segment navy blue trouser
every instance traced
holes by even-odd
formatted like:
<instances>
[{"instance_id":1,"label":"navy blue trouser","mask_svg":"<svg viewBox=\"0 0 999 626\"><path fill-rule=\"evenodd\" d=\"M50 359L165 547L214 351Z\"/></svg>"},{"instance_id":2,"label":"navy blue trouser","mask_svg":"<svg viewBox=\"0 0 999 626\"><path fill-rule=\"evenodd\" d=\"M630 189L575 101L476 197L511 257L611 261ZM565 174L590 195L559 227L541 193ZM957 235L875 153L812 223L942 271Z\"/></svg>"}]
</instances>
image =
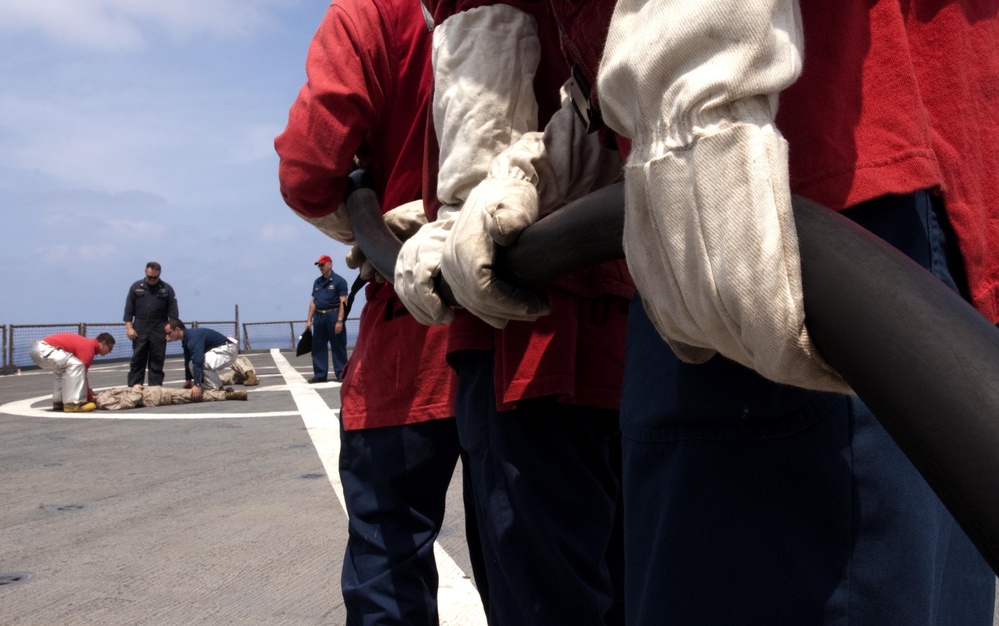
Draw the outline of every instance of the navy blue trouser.
<instances>
[{"instance_id":1,"label":"navy blue trouser","mask_svg":"<svg viewBox=\"0 0 999 626\"><path fill-rule=\"evenodd\" d=\"M137 384L147 384L151 386L162 386L165 377L163 369L164 365L167 345L164 328L166 321L147 322L143 320L135 320L133 326L138 336L132 343L133 349L127 381L128 386L133 386ZM145 380L148 366L148 384Z\"/></svg>"},{"instance_id":2,"label":"navy blue trouser","mask_svg":"<svg viewBox=\"0 0 999 626\"><path fill-rule=\"evenodd\" d=\"M995 576L929 487L863 403L854 397L819 393L774 384L720 356L702 365L681 364L658 335L636 297L629 318L627 363L622 408L623 483L625 506L626 601L628 624L738 625L991 625ZM928 193L881 198L852 209L845 214L881 236L955 288L965 283L953 236L937 202Z\"/></svg>"},{"instance_id":3,"label":"navy blue trouser","mask_svg":"<svg viewBox=\"0 0 999 626\"><path fill-rule=\"evenodd\" d=\"M466 351L451 356L459 375L455 409L461 445L467 452L488 583L487 617L491 626L527 626L623 624L621 588L622 570L620 511L620 436L617 411L567 405L548 398L520 402L514 411L497 412L493 380L494 355L490 352Z\"/></svg>"},{"instance_id":4,"label":"navy blue trouser","mask_svg":"<svg viewBox=\"0 0 999 626\"><path fill-rule=\"evenodd\" d=\"M433 547L444 520L446 494L460 453L455 419L447 418L407 425L360 430L344 431L341 424L341 445L339 471L349 518L348 539L341 577L341 586L349 626L438 626L437 594L438 576ZM465 471L463 475L466 513L466 535L476 583L481 593L485 593L475 514Z\"/></svg>"},{"instance_id":5,"label":"navy blue trouser","mask_svg":"<svg viewBox=\"0 0 999 626\"><path fill-rule=\"evenodd\" d=\"M337 308L325 313L319 313L318 311L314 314L312 327L313 338L312 347L312 357L314 377L320 380L328 380L329 359L327 347L329 345L332 356L334 376L338 379L342 379L344 369L347 362L347 347L346 324L342 329L341 333L335 334L335 326L338 313Z\"/></svg>"}]
</instances>

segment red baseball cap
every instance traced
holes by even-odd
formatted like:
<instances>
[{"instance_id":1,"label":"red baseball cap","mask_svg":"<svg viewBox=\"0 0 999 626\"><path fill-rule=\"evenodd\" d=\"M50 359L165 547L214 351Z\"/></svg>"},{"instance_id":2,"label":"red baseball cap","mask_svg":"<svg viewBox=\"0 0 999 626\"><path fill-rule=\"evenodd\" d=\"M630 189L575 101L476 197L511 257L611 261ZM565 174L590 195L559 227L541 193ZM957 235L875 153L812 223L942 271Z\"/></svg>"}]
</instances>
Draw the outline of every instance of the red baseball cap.
<instances>
[{"instance_id":1,"label":"red baseball cap","mask_svg":"<svg viewBox=\"0 0 999 626\"><path fill-rule=\"evenodd\" d=\"M326 263L331 263L332 261L331 257L327 255L323 255L319 257L319 258L315 263L315 265L320 266Z\"/></svg>"}]
</instances>

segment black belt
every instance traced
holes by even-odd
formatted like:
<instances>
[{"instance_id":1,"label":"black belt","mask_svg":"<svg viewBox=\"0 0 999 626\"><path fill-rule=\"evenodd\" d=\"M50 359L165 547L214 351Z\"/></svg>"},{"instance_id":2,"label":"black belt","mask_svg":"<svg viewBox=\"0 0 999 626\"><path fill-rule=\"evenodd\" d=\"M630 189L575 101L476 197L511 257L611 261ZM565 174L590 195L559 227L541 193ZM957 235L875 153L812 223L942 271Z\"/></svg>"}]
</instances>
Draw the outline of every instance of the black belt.
<instances>
[{"instance_id":1,"label":"black belt","mask_svg":"<svg viewBox=\"0 0 999 626\"><path fill-rule=\"evenodd\" d=\"M330 308L332 309L319 310L321 309L316 309L316 312L322 314L326 314L339 309L334 309Z\"/></svg>"}]
</instances>

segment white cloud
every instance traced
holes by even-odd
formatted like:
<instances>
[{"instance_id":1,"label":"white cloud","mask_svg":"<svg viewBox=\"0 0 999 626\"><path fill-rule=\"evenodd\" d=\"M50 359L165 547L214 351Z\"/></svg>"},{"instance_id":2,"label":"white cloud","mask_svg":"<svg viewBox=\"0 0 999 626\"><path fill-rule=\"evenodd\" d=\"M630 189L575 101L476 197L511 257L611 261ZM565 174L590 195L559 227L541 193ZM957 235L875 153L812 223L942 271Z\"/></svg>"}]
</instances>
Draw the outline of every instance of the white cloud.
<instances>
[{"instance_id":1,"label":"white cloud","mask_svg":"<svg viewBox=\"0 0 999 626\"><path fill-rule=\"evenodd\" d=\"M122 237L151 239L160 237L166 234L167 230L164 225L156 222L146 221L140 221L124 219L109 219L107 223L109 234Z\"/></svg>"},{"instance_id":2,"label":"white cloud","mask_svg":"<svg viewBox=\"0 0 999 626\"><path fill-rule=\"evenodd\" d=\"M276 159L276 153L273 146L274 138L283 131L283 127L276 123L269 125L253 124L240 129L240 135L232 144L229 149L232 162L239 163L244 163L260 159Z\"/></svg>"},{"instance_id":3,"label":"white cloud","mask_svg":"<svg viewBox=\"0 0 999 626\"><path fill-rule=\"evenodd\" d=\"M163 208L166 204L165 200L159 195L137 190L131 190L118 193L110 193L89 189L39 189L25 188L14 195L19 204L59 211L79 215L88 210L96 209L107 211L149 210ZM61 220L65 215L47 216L46 220Z\"/></svg>"},{"instance_id":4,"label":"white cloud","mask_svg":"<svg viewBox=\"0 0 999 626\"><path fill-rule=\"evenodd\" d=\"M40 31L53 41L98 49L134 48L141 44L142 38L140 30L129 17L118 12L103 2L61 2L57 0L5 0L0 6L0 29L11 31Z\"/></svg>"},{"instance_id":5,"label":"white cloud","mask_svg":"<svg viewBox=\"0 0 999 626\"><path fill-rule=\"evenodd\" d=\"M140 276L146 260L155 259L163 263L189 317L230 316L236 301L250 318L264 321L281 309L302 316L317 254L329 253L339 265L347 248L331 241L290 212L278 194L273 137L280 132L304 75L305 52L329 0L7 0L0 2L0 216L10 235L0 257L0 322L35 323L81 319L118 319L124 287ZM53 283L81 285L69 309L54 311L40 307ZM252 268L235 283L217 278L233 268Z\"/></svg>"},{"instance_id":6,"label":"white cloud","mask_svg":"<svg viewBox=\"0 0 999 626\"><path fill-rule=\"evenodd\" d=\"M119 242L134 247L136 242L147 241L157 241L168 236L170 231L166 225L154 220L123 217L93 217L94 209L84 211L65 210L44 214L37 218L37 226L48 235L49 246L58 246L66 239L81 241L100 241L104 243ZM129 208L125 211L132 213L134 209ZM59 249L63 254L69 250ZM100 258L98 255L86 258Z\"/></svg>"},{"instance_id":7,"label":"white cloud","mask_svg":"<svg viewBox=\"0 0 999 626\"><path fill-rule=\"evenodd\" d=\"M294 242L300 235L300 229L289 223L268 223L259 228L257 236L260 241L264 242L277 244Z\"/></svg>"},{"instance_id":8,"label":"white cloud","mask_svg":"<svg viewBox=\"0 0 999 626\"><path fill-rule=\"evenodd\" d=\"M109 244L83 243L74 245L64 244L41 246L36 249L37 259L50 264L67 263L72 263L76 265L98 262L105 264L121 257L121 252L116 246Z\"/></svg>"},{"instance_id":9,"label":"white cloud","mask_svg":"<svg viewBox=\"0 0 999 626\"><path fill-rule=\"evenodd\" d=\"M0 30L17 31L41 31L53 42L103 50L130 49L144 45L150 29L165 32L174 38L183 39L202 34L228 39L249 37L266 26L273 10L289 4L288 0L170 0L164 3L147 0L4 0L0 5Z\"/></svg>"},{"instance_id":10,"label":"white cloud","mask_svg":"<svg viewBox=\"0 0 999 626\"><path fill-rule=\"evenodd\" d=\"M130 111L113 111L114 102L97 96L78 95L74 104L71 98L51 100L0 98L0 127L6 127L18 140L10 143L0 156L0 161L9 166L49 173L76 184L149 188L158 186L159 177L156 173L156 157L188 139L172 127L164 128L149 112L136 111L133 105Z\"/></svg>"}]
</instances>

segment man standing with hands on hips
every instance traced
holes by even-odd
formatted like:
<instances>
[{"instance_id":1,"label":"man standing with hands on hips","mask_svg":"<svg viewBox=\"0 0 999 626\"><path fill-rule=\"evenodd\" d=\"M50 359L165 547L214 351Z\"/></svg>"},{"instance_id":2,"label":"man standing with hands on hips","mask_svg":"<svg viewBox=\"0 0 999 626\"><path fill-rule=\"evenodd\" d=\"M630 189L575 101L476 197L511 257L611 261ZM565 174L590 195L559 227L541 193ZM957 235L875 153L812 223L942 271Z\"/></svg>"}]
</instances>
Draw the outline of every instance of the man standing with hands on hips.
<instances>
[{"instance_id":1,"label":"man standing with hands on hips","mask_svg":"<svg viewBox=\"0 0 999 626\"><path fill-rule=\"evenodd\" d=\"M322 274L313 284L312 293L306 325L306 330L312 329L313 338L312 353L314 376L307 382L312 383L327 382L329 361L328 363L327 345L331 346L333 363L334 377L338 382L342 379L347 360L345 324L345 309L348 296L348 287L345 279L333 273L331 257L323 255L315 262Z\"/></svg>"},{"instance_id":2,"label":"man standing with hands on hips","mask_svg":"<svg viewBox=\"0 0 999 626\"><path fill-rule=\"evenodd\" d=\"M166 342L163 330L164 325L168 320L179 318L178 306L173 288L168 284L160 280L161 267L158 262L151 261L146 264L145 278L132 284L126 299L123 319L126 327L126 334L133 344L133 351L127 381L128 386L141 385L145 381L147 364L149 369L148 386L162 386L164 379L163 369L166 351Z\"/></svg>"}]
</instances>

